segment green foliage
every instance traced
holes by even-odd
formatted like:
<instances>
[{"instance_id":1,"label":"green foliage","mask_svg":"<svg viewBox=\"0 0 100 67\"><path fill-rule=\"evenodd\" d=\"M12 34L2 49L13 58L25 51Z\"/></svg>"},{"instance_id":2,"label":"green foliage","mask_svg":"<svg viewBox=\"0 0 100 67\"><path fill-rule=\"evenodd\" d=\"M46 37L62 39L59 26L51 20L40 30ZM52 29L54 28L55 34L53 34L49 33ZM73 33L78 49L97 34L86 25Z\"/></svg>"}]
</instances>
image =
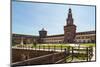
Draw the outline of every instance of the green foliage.
<instances>
[{"instance_id":1,"label":"green foliage","mask_svg":"<svg viewBox=\"0 0 100 67\"><path fill-rule=\"evenodd\" d=\"M13 40L12 42L12 46L16 46L16 44Z\"/></svg>"},{"instance_id":2,"label":"green foliage","mask_svg":"<svg viewBox=\"0 0 100 67\"><path fill-rule=\"evenodd\" d=\"M33 44L36 48L37 43L35 42Z\"/></svg>"}]
</instances>

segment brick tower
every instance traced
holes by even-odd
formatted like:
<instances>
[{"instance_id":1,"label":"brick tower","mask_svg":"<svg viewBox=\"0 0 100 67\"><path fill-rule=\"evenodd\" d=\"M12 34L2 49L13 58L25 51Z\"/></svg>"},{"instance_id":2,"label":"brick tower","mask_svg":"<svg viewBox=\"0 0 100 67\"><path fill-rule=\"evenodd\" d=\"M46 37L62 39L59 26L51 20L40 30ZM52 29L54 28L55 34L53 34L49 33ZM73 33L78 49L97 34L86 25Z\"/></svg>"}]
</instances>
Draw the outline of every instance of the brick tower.
<instances>
[{"instance_id":1,"label":"brick tower","mask_svg":"<svg viewBox=\"0 0 100 67\"><path fill-rule=\"evenodd\" d=\"M71 7L70 9L69 7L68 16L66 20L66 24L67 23L64 27L64 43L73 43L76 35L76 25L73 24L73 20Z\"/></svg>"},{"instance_id":2,"label":"brick tower","mask_svg":"<svg viewBox=\"0 0 100 67\"><path fill-rule=\"evenodd\" d=\"M39 37L41 38L45 38L47 36L47 32L46 29L45 31L43 27L42 30L39 31Z\"/></svg>"}]
</instances>

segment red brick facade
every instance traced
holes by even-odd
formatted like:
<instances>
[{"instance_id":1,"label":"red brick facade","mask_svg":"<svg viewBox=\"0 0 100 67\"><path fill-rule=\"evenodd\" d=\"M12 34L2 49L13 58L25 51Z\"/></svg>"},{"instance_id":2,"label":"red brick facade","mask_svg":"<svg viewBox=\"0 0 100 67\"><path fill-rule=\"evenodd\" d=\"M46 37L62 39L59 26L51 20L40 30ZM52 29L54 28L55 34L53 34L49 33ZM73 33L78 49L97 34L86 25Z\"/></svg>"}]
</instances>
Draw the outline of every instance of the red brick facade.
<instances>
[{"instance_id":1,"label":"red brick facade","mask_svg":"<svg viewBox=\"0 0 100 67\"><path fill-rule=\"evenodd\" d=\"M76 35L76 27L73 23L72 13L71 9L69 9L68 18L66 20L67 24L68 25L64 26L64 43L73 43Z\"/></svg>"}]
</instances>

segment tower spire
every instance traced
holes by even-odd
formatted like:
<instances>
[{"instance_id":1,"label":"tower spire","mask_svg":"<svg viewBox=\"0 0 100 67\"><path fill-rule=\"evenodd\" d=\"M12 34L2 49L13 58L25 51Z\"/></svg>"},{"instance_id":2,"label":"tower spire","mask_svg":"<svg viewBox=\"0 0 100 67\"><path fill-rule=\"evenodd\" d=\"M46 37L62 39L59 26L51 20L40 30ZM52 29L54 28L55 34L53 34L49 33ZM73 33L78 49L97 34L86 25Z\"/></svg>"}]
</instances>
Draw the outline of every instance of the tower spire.
<instances>
[{"instance_id":1,"label":"tower spire","mask_svg":"<svg viewBox=\"0 0 100 67\"><path fill-rule=\"evenodd\" d=\"M69 8L69 13L71 13L71 8Z\"/></svg>"},{"instance_id":2,"label":"tower spire","mask_svg":"<svg viewBox=\"0 0 100 67\"><path fill-rule=\"evenodd\" d=\"M69 25L73 25L73 23L72 12L71 8L69 8L68 12L68 16L66 20L68 26Z\"/></svg>"},{"instance_id":3,"label":"tower spire","mask_svg":"<svg viewBox=\"0 0 100 67\"><path fill-rule=\"evenodd\" d=\"M72 11L70 7L69 9L68 18L71 19L72 19Z\"/></svg>"}]
</instances>

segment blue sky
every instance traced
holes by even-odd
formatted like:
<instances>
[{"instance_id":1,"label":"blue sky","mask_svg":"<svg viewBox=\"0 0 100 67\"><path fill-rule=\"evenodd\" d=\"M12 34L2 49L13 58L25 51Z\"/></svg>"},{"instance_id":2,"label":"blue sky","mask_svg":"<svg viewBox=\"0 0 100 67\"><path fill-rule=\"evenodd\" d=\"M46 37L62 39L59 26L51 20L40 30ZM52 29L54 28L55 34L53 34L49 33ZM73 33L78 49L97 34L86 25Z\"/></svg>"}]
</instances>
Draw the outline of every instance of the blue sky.
<instances>
[{"instance_id":1,"label":"blue sky","mask_svg":"<svg viewBox=\"0 0 100 67\"><path fill-rule=\"evenodd\" d=\"M39 3L23 2L19 2L13 1L12 4L12 32L14 33L25 34L34 35L38 35L38 31L42 29L43 28L47 30L48 31L48 35L61 34L65 33L64 32L64 28L63 30L64 25L66 25L66 20L68 12L68 9L71 8L72 10L73 17L74 21L74 23L77 27L77 30L75 31L79 32L86 31L95 30L95 7L93 6L86 6L72 5L56 4Z\"/></svg>"}]
</instances>

